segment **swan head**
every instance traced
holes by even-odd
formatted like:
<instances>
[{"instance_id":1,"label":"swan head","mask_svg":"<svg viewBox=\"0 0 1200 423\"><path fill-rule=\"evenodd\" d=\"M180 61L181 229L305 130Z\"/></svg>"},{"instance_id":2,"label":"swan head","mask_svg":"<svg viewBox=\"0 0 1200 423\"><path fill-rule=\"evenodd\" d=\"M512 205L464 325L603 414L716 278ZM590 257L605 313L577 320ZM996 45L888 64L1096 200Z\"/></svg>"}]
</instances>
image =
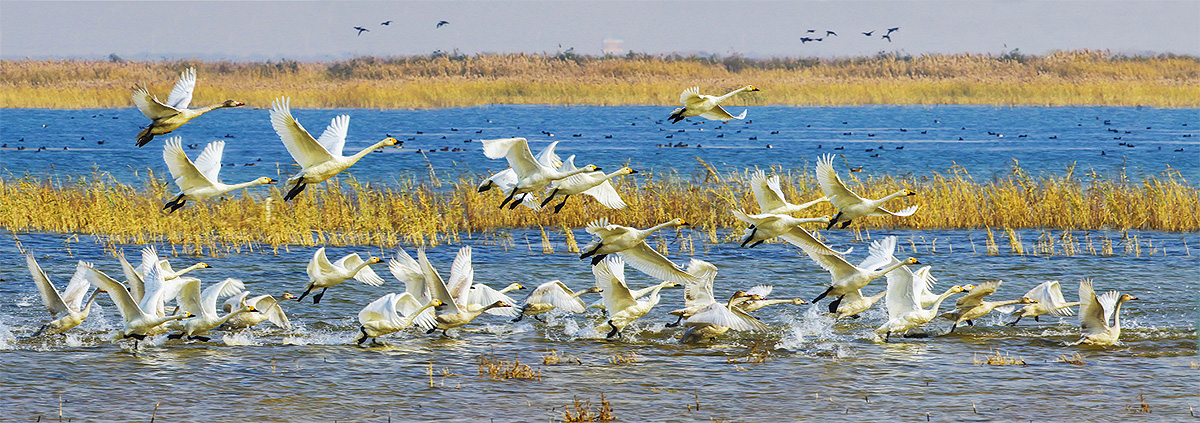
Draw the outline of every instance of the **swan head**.
<instances>
[{"instance_id":1,"label":"swan head","mask_svg":"<svg viewBox=\"0 0 1200 423\"><path fill-rule=\"evenodd\" d=\"M221 105L224 107L237 107L242 106L245 104L244 103L233 100L227 100Z\"/></svg>"},{"instance_id":2,"label":"swan head","mask_svg":"<svg viewBox=\"0 0 1200 423\"><path fill-rule=\"evenodd\" d=\"M961 291L958 292L967 292L971 291L976 287L972 284L967 284L969 285L961 286Z\"/></svg>"},{"instance_id":3,"label":"swan head","mask_svg":"<svg viewBox=\"0 0 1200 423\"><path fill-rule=\"evenodd\" d=\"M746 91L751 92L757 91L761 91L760 89L752 85L748 85L746 88Z\"/></svg>"},{"instance_id":4,"label":"swan head","mask_svg":"<svg viewBox=\"0 0 1200 423\"><path fill-rule=\"evenodd\" d=\"M254 182L257 184L263 185L268 184L275 184L277 180L267 177L259 177L261 178L257 178Z\"/></svg>"},{"instance_id":5,"label":"swan head","mask_svg":"<svg viewBox=\"0 0 1200 423\"><path fill-rule=\"evenodd\" d=\"M498 300L490 305L488 308L511 307L513 307L513 305L508 303L507 302L502 300Z\"/></svg>"},{"instance_id":6,"label":"swan head","mask_svg":"<svg viewBox=\"0 0 1200 423\"><path fill-rule=\"evenodd\" d=\"M244 308L245 312L260 312L260 311L256 309L253 305L246 305Z\"/></svg>"},{"instance_id":7,"label":"swan head","mask_svg":"<svg viewBox=\"0 0 1200 423\"><path fill-rule=\"evenodd\" d=\"M672 219L669 223L673 226L687 226L690 224L687 222L682 218L674 218L676 219Z\"/></svg>"},{"instance_id":8,"label":"swan head","mask_svg":"<svg viewBox=\"0 0 1200 423\"><path fill-rule=\"evenodd\" d=\"M915 258L911 257L904 261L905 265L909 265L922 264Z\"/></svg>"},{"instance_id":9,"label":"swan head","mask_svg":"<svg viewBox=\"0 0 1200 423\"><path fill-rule=\"evenodd\" d=\"M281 298L284 300L296 299L297 297L292 294L286 292L282 294Z\"/></svg>"},{"instance_id":10,"label":"swan head","mask_svg":"<svg viewBox=\"0 0 1200 423\"><path fill-rule=\"evenodd\" d=\"M522 285L518 283L513 283L506 287L506 289L517 290L521 290L526 288Z\"/></svg>"},{"instance_id":11,"label":"swan head","mask_svg":"<svg viewBox=\"0 0 1200 423\"><path fill-rule=\"evenodd\" d=\"M581 291L580 295L581 294L588 294L601 293L602 289L598 287L592 286L594 287L589 287L588 289Z\"/></svg>"},{"instance_id":12,"label":"swan head","mask_svg":"<svg viewBox=\"0 0 1200 423\"><path fill-rule=\"evenodd\" d=\"M949 291L947 292L954 293L960 293L965 291L969 291L970 290L962 286L956 286L958 285L951 287ZM968 287L973 287L972 285L968 285Z\"/></svg>"},{"instance_id":13,"label":"swan head","mask_svg":"<svg viewBox=\"0 0 1200 423\"><path fill-rule=\"evenodd\" d=\"M394 146L400 143L401 142L396 139L391 137L387 137L389 138L385 138L381 143L381 146Z\"/></svg>"},{"instance_id":14,"label":"swan head","mask_svg":"<svg viewBox=\"0 0 1200 423\"><path fill-rule=\"evenodd\" d=\"M582 169L588 172L592 172L601 170L601 168L594 165L588 165L582 168Z\"/></svg>"},{"instance_id":15,"label":"swan head","mask_svg":"<svg viewBox=\"0 0 1200 423\"><path fill-rule=\"evenodd\" d=\"M196 265L198 269L202 269L211 268L211 266L204 262L201 262Z\"/></svg>"},{"instance_id":16,"label":"swan head","mask_svg":"<svg viewBox=\"0 0 1200 423\"><path fill-rule=\"evenodd\" d=\"M792 300L792 303L796 305L803 305L808 304L807 302L801 299L797 298Z\"/></svg>"},{"instance_id":17,"label":"swan head","mask_svg":"<svg viewBox=\"0 0 1200 423\"><path fill-rule=\"evenodd\" d=\"M663 288L672 288L681 286L680 284L673 282L668 281L664 281L662 284Z\"/></svg>"},{"instance_id":18,"label":"swan head","mask_svg":"<svg viewBox=\"0 0 1200 423\"><path fill-rule=\"evenodd\" d=\"M1034 304L1039 302L1035 299L1030 298L1026 297L1023 297L1018 300L1020 305L1021 304Z\"/></svg>"},{"instance_id":19,"label":"swan head","mask_svg":"<svg viewBox=\"0 0 1200 423\"><path fill-rule=\"evenodd\" d=\"M432 307L438 307L443 305L445 304L441 301L436 299L434 299L430 301L429 305Z\"/></svg>"},{"instance_id":20,"label":"swan head","mask_svg":"<svg viewBox=\"0 0 1200 423\"><path fill-rule=\"evenodd\" d=\"M917 193L915 191L911 190L905 190L905 196L910 196L917 195Z\"/></svg>"},{"instance_id":21,"label":"swan head","mask_svg":"<svg viewBox=\"0 0 1200 423\"><path fill-rule=\"evenodd\" d=\"M623 175L635 174L639 172L628 167L623 167L617 171L618 174Z\"/></svg>"},{"instance_id":22,"label":"swan head","mask_svg":"<svg viewBox=\"0 0 1200 423\"><path fill-rule=\"evenodd\" d=\"M1138 300L1138 298L1129 294L1124 294L1120 297L1118 302L1123 302L1131 300Z\"/></svg>"},{"instance_id":23,"label":"swan head","mask_svg":"<svg viewBox=\"0 0 1200 423\"><path fill-rule=\"evenodd\" d=\"M365 263L369 264L373 264L380 263L382 260L380 258L372 256L373 257L368 258Z\"/></svg>"}]
</instances>

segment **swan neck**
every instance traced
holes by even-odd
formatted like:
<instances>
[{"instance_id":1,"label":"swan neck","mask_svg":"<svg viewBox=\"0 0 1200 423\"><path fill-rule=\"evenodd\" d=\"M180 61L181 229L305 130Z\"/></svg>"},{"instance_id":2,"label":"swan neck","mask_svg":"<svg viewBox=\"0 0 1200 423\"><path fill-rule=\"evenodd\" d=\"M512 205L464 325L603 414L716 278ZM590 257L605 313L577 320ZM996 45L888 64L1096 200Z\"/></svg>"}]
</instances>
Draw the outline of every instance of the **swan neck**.
<instances>
[{"instance_id":1,"label":"swan neck","mask_svg":"<svg viewBox=\"0 0 1200 423\"><path fill-rule=\"evenodd\" d=\"M84 313L90 313L90 308L101 292L98 288L92 294L81 311Z\"/></svg>"},{"instance_id":2,"label":"swan neck","mask_svg":"<svg viewBox=\"0 0 1200 423\"><path fill-rule=\"evenodd\" d=\"M355 163L365 156L371 152L384 146L386 140L382 140L358 152L348 158L351 163Z\"/></svg>"},{"instance_id":3,"label":"swan neck","mask_svg":"<svg viewBox=\"0 0 1200 423\"><path fill-rule=\"evenodd\" d=\"M1122 305L1124 301L1117 301L1114 311L1114 323L1113 327L1119 329L1121 325L1120 324L1120 310Z\"/></svg>"},{"instance_id":4,"label":"swan neck","mask_svg":"<svg viewBox=\"0 0 1200 423\"><path fill-rule=\"evenodd\" d=\"M229 186L229 191L232 191L249 187L257 185L261 185L265 183L260 181L256 180L235 184Z\"/></svg>"},{"instance_id":5,"label":"swan neck","mask_svg":"<svg viewBox=\"0 0 1200 423\"><path fill-rule=\"evenodd\" d=\"M216 109L226 107L224 103L215 104L195 109L196 116L197 115L203 114Z\"/></svg>"},{"instance_id":6,"label":"swan neck","mask_svg":"<svg viewBox=\"0 0 1200 423\"><path fill-rule=\"evenodd\" d=\"M932 305L932 309L935 313L940 307L940 304L946 299L955 293L948 289L947 291L940 295L937 299Z\"/></svg>"},{"instance_id":7,"label":"swan neck","mask_svg":"<svg viewBox=\"0 0 1200 423\"><path fill-rule=\"evenodd\" d=\"M891 194L878 200L877 199L878 203L883 203L895 198L907 195L907 191L902 190Z\"/></svg>"},{"instance_id":8,"label":"swan neck","mask_svg":"<svg viewBox=\"0 0 1200 423\"><path fill-rule=\"evenodd\" d=\"M750 87L743 87L738 89L721 96L716 99L717 103L724 100L748 89Z\"/></svg>"}]
</instances>

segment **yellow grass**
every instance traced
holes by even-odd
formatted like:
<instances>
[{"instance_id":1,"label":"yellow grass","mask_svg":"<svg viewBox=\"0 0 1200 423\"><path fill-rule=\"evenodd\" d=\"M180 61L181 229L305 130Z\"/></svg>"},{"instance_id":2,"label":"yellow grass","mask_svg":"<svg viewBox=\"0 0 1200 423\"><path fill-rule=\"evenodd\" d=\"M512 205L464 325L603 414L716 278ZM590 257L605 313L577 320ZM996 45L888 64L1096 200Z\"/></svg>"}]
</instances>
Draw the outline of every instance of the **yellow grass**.
<instances>
[{"instance_id":1,"label":"yellow grass","mask_svg":"<svg viewBox=\"0 0 1200 423\"><path fill-rule=\"evenodd\" d=\"M986 355L981 358L977 353L973 358L973 365L985 365L1000 366L1015 365L1026 366L1027 364L1022 358L1013 358L1007 353L1002 354L997 350L991 355Z\"/></svg>"},{"instance_id":2,"label":"yellow grass","mask_svg":"<svg viewBox=\"0 0 1200 423\"><path fill-rule=\"evenodd\" d=\"M741 95L732 100L737 105L971 104L1006 105L1140 105L1166 107L1195 107L1200 105L1200 59L1187 56L1123 57L1100 51L1068 51L1043 56L958 54L913 56L890 54L845 59L706 57L655 56L635 54L619 57L592 57L565 53L556 55L492 54L467 56L454 54L387 58L365 57L335 62L206 62L191 60L148 62L62 60L58 61L0 60L0 108L103 108L131 106L129 88L142 82L164 97L183 69L195 65L200 77L193 104L207 104L235 98L253 107L264 107L281 94L291 95L293 107L361 107L368 108L457 107L490 104L520 104L667 105L676 103L681 89L698 84L703 92L716 93L753 83L763 91Z\"/></svg>"},{"instance_id":3,"label":"yellow grass","mask_svg":"<svg viewBox=\"0 0 1200 423\"><path fill-rule=\"evenodd\" d=\"M607 400L604 393L601 393L599 407L594 408L589 399L581 401L577 396L573 397L573 404L566 404L563 414L563 422L599 422L616 420L616 418L612 413L611 405Z\"/></svg>"},{"instance_id":4,"label":"yellow grass","mask_svg":"<svg viewBox=\"0 0 1200 423\"><path fill-rule=\"evenodd\" d=\"M15 232L71 233L98 236L103 242L118 244L167 243L183 246L182 253L209 254L316 245L367 245L391 248L399 243L436 245L511 228L541 228L543 251L552 251L550 237L575 241L571 228L578 229L600 216L627 226L646 227L680 216L692 224L692 231L669 245L672 253L694 251L693 235L714 243L737 239L745 225L727 213L735 207L757 212L746 171L720 175L720 182L703 182L703 176L649 174L642 177L615 179L616 187L629 206L622 210L609 210L589 199L574 199L562 212L498 209L502 196L494 191L476 193L476 181L465 179L439 185L403 180L399 186L375 186L347 178L310 187L293 202L283 203L278 187L253 190L224 199L191 204L169 216L159 211L174 189L156 175L149 175L141 187L120 184L103 174L49 179L0 177L0 227ZM1089 175L1081 179L1075 175L1031 177L1016 166L1012 175L977 181L963 170L900 178L887 176L847 177L848 185L863 196L877 198L907 187L919 194L892 201L893 210L917 203L922 207L914 216L903 218L866 218L855 220L853 228L946 229L989 229L988 253L996 254L990 228L1004 228L1015 254L1027 253L1013 229L1038 228L1062 230L1057 238L1046 235L1040 248L1061 254L1065 247L1053 247L1048 243L1074 242L1070 231L1109 230L1152 230L1186 232L1200 230L1200 192L1171 170L1140 182ZM818 184L809 173L783 175L785 195L805 202L819 195ZM1113 240L1087 235L1080 249L1094 254L1113 255ZM1143 254L1136 236L1123 235L1118 241L1127 255ZM812 207L810 215L832 214L836 210L827 203ZM538 243L537 236L525 238L531 249ZM668 250L666 241L651 245Z\"/></svg>"}]
</instances>

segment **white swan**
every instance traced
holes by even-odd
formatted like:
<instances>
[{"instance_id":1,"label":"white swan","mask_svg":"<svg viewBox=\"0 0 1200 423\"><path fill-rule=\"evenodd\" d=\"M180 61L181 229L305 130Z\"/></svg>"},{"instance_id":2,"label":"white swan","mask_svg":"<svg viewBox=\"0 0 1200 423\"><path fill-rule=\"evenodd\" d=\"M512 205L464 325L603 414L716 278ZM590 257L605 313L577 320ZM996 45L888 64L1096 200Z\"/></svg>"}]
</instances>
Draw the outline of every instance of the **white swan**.
<instances>
[{"instance_id":1,"label":"white swan","mask_svg":"<svg viewBox=\"0 0 1200 423\"><path fill-rule=\"evenodd\" d=\"M371 286L380 286L385 282L368 266L380 262L380 258L370 257L365 261L356 253L348 254L337 261L331 263L325 254L325 247L321 247L314 254L307 267L307 272L309 280L304 292L296 301L300 301L315 289L321 287L321 292L313 295L313 304L319 303L325 292L329 288L337 285L351 278Z\"/></svg>"},{"instance_id":2,"label":"white swan","mask_svg":"<svg viewBox=\"0 0 1200 423\"><path fill-rule=\"evenodd\" d=\"M714 302L703 307L690 316L684 324L687 329L681 336L680 343L701 343L723 334L732 329L740 331L766 330L767 326L756 318L748 314L740 308L736 307L734 303L749 296L742 291L737 291L727 304Z\"/></svg>"},{"instance_id":3,"label":"white swan","mask_svg":"<svg viewBox=\"0 0 1200 423\"><path fill-rule=\"evenodd\" d=\"M484 192L494 187L499 189L502 192L507 192L517 185L519 179L515 170L510 167L494 174L480 183L477 187L477 192ZM563 164L560 157L555 154L554 151L558 141L554 141L546 147L536 156L536 160L543 165L548 167L557 168ZM541 208L535 196L531 194L523 197L521 204L535 210L540 210Z\"/></svg>"},{"instance_id":4,"label":"white swan","mask_svg":"<svg viewBox=\"0 0 1200 423\"><path fill-rule=\"evenodd\" d=\"M586 231L594 236L593 240L582 249L581 259L592 257L591 263L594 267L609 254L618 254L633 267L657 279L680 283L691 283L694 277L680 269L663 255L648 245L645 240L650 234L664 228L682 226L688 224L680 217L644 230L609 223L605 217L591 222L586 226Z\"/></svg>"},{"instance_id":5,"label":"white swan","mask_svg":"<svg viewBox=\"0 0 1200 423\"><path fill-rule=\"evenodd\" d=\"M840 210L828 224L826 229L832 228L836 224L841 223L840 228L844 228L850 224L852 220L866 216L911 216L919 207L915 205L896 212L891 212L881 206L893 198L916 195L915 191L907 190L902 190L877 200L865 199L859 196L847 188L835 171L832 164L833 156L826 154L819 159L816 166L816 177L826 198Z\"/></svg>"},{"instance_id":6,"label":"white swan","mask_svg":"<svg viewBox=\"0 0 1200 423\"><path fill-rule=\"evenodd\" d=\"M1102 346L1118 344L1121 330L1120 317L1120 308L1123 303L1130 300L1137 300L1138 298L1128 294L1121 294L1116 291L1110 291L1098 297L1094 292L1093 283L1089 278L1080 282L1079 290L1080 308L1078 317L1081 329L1081 339L1066 345L1088 344Z\"/></svg>"},{"instance_id":7,"label":"white swan","mask_svg":"<svg viewBox=\"0 0 1200 423\"><path fill-rule=\"evenodd\" d=\"M843 251L835 251L799 225L806 223L826 223L830 220L826 217L812 218L797 218L784 214L769 214L747 215L743 210L734 210L730 212L738 219L751 225L745 232L740 246L752 248L766 241L780 236L789 243L808 251L812 250L819 254L833 254L842 255L850 253L853 248Z\"/></svg>"},{"instance_id":8,"label":"white swan","mask_svg":"<svg viewBox=\"0 0 1200 423\"><path fill-rule=\"evenodd\" d=\"M984 316L992 311L997 307L1015 304L1033 304L1037 301L1026 297L1019 298L1021 299L994 302L982 300L983 298L995 292L1002 283L999 279L979 284L971 289L967 294L957 300L955 310L943 314L940 316L955 321L948 333L953 333L958 324L965 321L968 325L973 326L973 320Z\"/></svg>"},{"instance_id":9,"label":"white swan","mask_svg":"<svg viewBox=\"0 0 1200 423\"><path fill-rule=\"evenodd\" d=\"M559 213L566 203L569 196L582 193L590 196L606 207L613 209L623 209L626 205L609 180L619 176L639 173L628 167L622 167L616 171L606 174L602 172L595 172L576 174L567 178L552 181L547 189L551 192L539 205L544 208L555 196L561 196L563 201L553 208L555 213ZM559 168L560 172L573 172L578 170L573 162L575 156L571 155Z\"/></svg>"},{"instance_id":10,"label":"white swan","mask_svg":"<svg viewBox=\"0 0 1200 423\"><path fill-rule=\"evenodd\" d=\"M518 322L528 315L541 322L545 322L540 315L555 309L560 309L574 313L585 313L586 306L579 297L585 294L602 292L600 288L594 286L578 292L573 291L559 280L553 280L540 285L531 292L522 303L520 313L512 322Z\"/></svg>"},{"instance_id":11,"label":"white swan","mask_svg":"<svg viewBox=\"0 0 1200 423\"><path fill-rule=\"evenodd\" d=\"M200 262L178 271L173 269L168 260L162 259L158 256L156 248L152 245L142 248L142 260L140 265L132 274L123 266L123 270L132 283L137 284L130 292L136 292L139 288L142 292L140 299L138 294L133 295L136 301L142 301L146 290L145 283L145 276L151 267L157 267L163 280L161 288L163 292L161 297L157 303L157 311L160 316L166 315L167 310L165 303L176 298L182 284L187 280L181 276L196 269L211 268L207 263Z\"/></svg>"},{"instance_id":12,"label":"white swan","mask_svg":"<svg viewBox=\"0 0 1200 423\"><path fill-rule=\"evenodd\" d=\"M180 191L175 198L165 204L163 209L169 209L170 213L184 206L187 201L201 201L216 196L223 195L232 191L256 185L273 184L274 180L268 177L261 177L252 181L231 185L220 182L218 175L222 165L221 160L225 143L221 141L212 142L207 145L195 162L189 159L183 149L180 137L172 137L165 142L163 157L174 180Z\"/></svg>"},{"instance_id":13,"label":"white swan","mask_svg":"<svg viewBox=\"0 0 1200 423\"><path fill-rule=\"evenodd\" d=\"M145 86L135 86L130 97L141 113L153 121L137 135L137 146L141 147L150 142L154 136L166 134L180 127L189 121L214 109L241 106L245 104L232 100L227 100L222 103L196 109L187 109L193 96L196 79L194 68L189 68L182 72L180 78L171 91L165 104L149 93Z\"/></svg>"},{"instance_id":14,"label":"white swan","mask_svg":"<svg viewBox=\"0 0 1200 423\"><path fill-rule=\"evenodd\" d=\"M410 326L417 320L422 319L421 326L429 326L435 324L430 313L424 313L428 309L441 305L441 301L435 299L422 304L411 295L406 292L401 294L390 293L374 301L362 309L358 314L362 336L356 340L359 345L363 344L366 340L397 332Z\"/></svg>"},{"instance_id":15,"label":"white swan","mask_svg":"<svg viewBox=\"0 0 1200 423\"><path fill-rule=\"evenodd\" d=\"M684 308L671 311L667 315L678 316L677 321L666 325L668 327L678 326L683 320L689 318L706 307L717 302L713 290L713 284L718 271L717 267L709 262L692 258L687 269L688 273L695 277L696 281L684 285ZM736 307L748 301L757 300L764 300L763 296L740 290L734 292L729 302L729 307Z\"/></svg>"},{"instance_id":16,"label":"white swan","mask_svg":"<svg viewBox=\"0 0 1200 423\"><path fill-rule=\"evenodd\" d=\"M907 271L892 271L887 274L888 285L885 304L888 310L888 321L875 330L875 334L884 334L885 342L889 341L892 333L904 333L913 328L926 324L935 318L941 303L950 296L963 291L962 286L954 286L939 296L929 310L922 308L917 297L918 287L930 283L922 279L931 277L927 271L915 273Z\"/></svg>"},{"instance_id":17,"label":"white swan","mask_svg":"<svg viewBox=\"0 0 1200 423\"><path fill-rule=\"evenodd\" d=\"M217 303L219 298L238 294L244 290L244 284L240 279L228 278L220 282L213 284L201 291L200 287L201 283L198 279L192 279L182 284L177 300L182 311L195 316L181 322L182 326L180 333L169 335L167 339L179 339L185 337L190 340L198 340L204 342L209 342L210 338L204 335L234 317L243 313L252 312L258 313L256 309L252 304L245 304L229 312L223 316L218 314Z\"/></svg>"},{"instance_id":18,"label":"white swan","mask_svg":"<svg viewBox=\"0 0 1200 423\"><path fill-rule=\"evenodd\" d=\"M867 310L887 294L886 289L877 294L869 296L864 296L861 289L850 292L844 296L830 302L830 312L834 314L835 319L843 319L849 317L858 318L861 313ZM907 267L902 267L892 272L896 272Z\"/></svg>"},{"instance_id":19,"label":"white swan","mask_svg":"<svg viewBox=\"0 0 1200 423\"><path fill-rule=\"evenodd\" d=\"M751 188L762 214L789 214L804 210L819 203L828 201L828 197L822 197L812 201L801 204L794 204L787 202L781 188L780 178L777 174L767 178L764 171L758 170L751 176Z\"/></svg>"},{"instance_id":20,"label":"white swan","mask_svg":"<svg viewBox=\"0 0 1200 423\"><path fill-rule=\"evenodd\" d=\"M659 291L664 288L678 286L675 282L665 281L654 286L646 300L635 300L626 284L624 276L624 261L619 257L609 257L591 268L596 278L596 285L601 291L609 317L604 324L611 328L605 338L620 337L620 331L634 321L648 313L660 300ZM603 325L595 329L599 332L604 330Z\"/></svg>"},{"instance_id":21,"label":"white swan","mask_svg":"<svg viewBox=\"0 0 1200 423\"><path fill-rule=\"evenodd\" d=\"M153 266L145 276L146 290L145 295L140 303L134 300L124 285L92 267L88 266L86 277L91 284L108 293L122 316L124 324L115 334L115 339L135 338L134 350L138 350L138 341L143 340L146 336L164 331L163 324L172 321L190 318L195 316L185 312L169 316L162 316L158 312L162 299L164 281L158 268Z\"/></svg>"},{"instance_id":22,"label":"white swan","mask_svg":"<svg viewBox=\"0 0 1200 423\"><path fill-rule=\"evenodd\" d=\"M38 264L32 254L26 254L26 264L37 287L45 306L52 316L53 320L41 326L31 337L61 334L81 324L90 315L90 309L100 290L94 291L84 306L83 299L91 285L85 275L90 265L80 261L77 266L75 272L64 291L60 294L43 270Z\"/></svg>"},{"instance_id":23,"label":"white swan","mask_svg":"<svg viewBox=\"0 0 1200 423\"><path fill-rule=\"evenodd\" d=\"M673 124L688 117L700 116L712 120L728 121L734 119L744 119L747 111L743 111L740 115L734 116L721 107L720 103L730 97L741 92L752 92L761 90L752 85L748 85L721 96L699 95L699 87L687 88L680 96L680 101L685 107L675 109L669 117Z\"/></svg>"},{"instance_id":24,"label":"white swan","mask_svg":"<svg viewBox=\"0 0 1200 423\"><path fill-rule=\"evenodd\" d=\"M147 272L149 267L156 263L161 272L160 275L167 281L173 280L193 270L211 268L207 263L199 262L178 271L173 269L168 260L159 258L156 248L152 245L142 248L142 262L138 269L143 277Z\"/></svg>"},{"instance_id":25,"label":"white swan","mask_svg":"<svg viewBox=\"0 0 1200 423\"><path fill-rule=\"evenodd\" d=\"M282 97L273 101L270 116L272 126L293 158L302 168L300 172L288 178L287 183L294 185L284 197L284 201L290 200L300 193L307 185L322 182L347 169L372 151L384 147L396 145L400 142L393 138L386 138L350 156L342 156L348 130L349 115L342 115L335 118L319 138L313 138L291 114L289 106L290 98Z\"/></svg>"},{"instance_id":26,"label":"white swan","mask_svg":"<svg viewBox=\"0 0 1200 423\"><path fill-rule=\"evenodd\" d=\"M491 159L505 158L518 177L518 183L508 190L507 198L500 205L501 209L512 200L518 200L510 208L514 207L521 202L531 193L541 189L555 180L562 179L581 173L599 171L598 167L591 165L569 172L565 172L538 162L534 157L525 138L508 138L481 141L485 156ZM517 194L522 194L521 198L515 198Z\"/></svg>"},{"instance_id":27,"label":"white swan","mask_svg":"<svg viewBox=\"0 0 1200 423\"><path fill-rule=\"evenodd\" d=\"M223 303L222 310L226 313L230 313L235 310L249 305L253 306L257 313L243 313L235 315L218 328L225 330L238 330L250 328L264 321L269 321L280 329L288 330L292 328L289 320L280 303L287 300L296 299L294 295L286 292L278 299L268 294L247 298L250 292L244 291L230 298Z\"/></svg>"},{"instance_id":28,"label":"white swan","mask_svg":"<svg viewBox=\"0 0 1200 423\"><path fill-rule=\"evenodd\" d=\"M916 258L910 258L902 262L892 260L896 242L896 236L890 236L882 240L873 241L869 248L869 255L859 266L855 266L846 261L844 257L837 255L822 254L805 249L807 255L831 274L831 286L812 301L813 305L828 295L835 298L849 294L864 287L871 281L882 276L903 265L919 264Z\"/></svg>"},{"instance_id":29,"label":"white swan","mask_svg":"<svg viewBox=\"0 0 1200 423\"><path fill-rule=\"evenodd\" d=\"M448 336L447 330L468 324L485 312L493 309L505 307L512 307L512 303L506 302L502 300L494 302L485 306L471 307L464 302L473 276L473 271L470 267L470 248L464 247L459 252L451 269L450 280L457 286L467 286L467 288L458 290L457 297L451 292L447 285L427 258L424 248L418 249L418 262L430 294L432 298L441 301L441 305L435 307L434 322L432 326L419 320L417 324L428 330L426 333L432 333L439 329L443 331L443 336Z\"/></svg>"},{"instance_id":30,"label":"white swan","mask_svg":"<svg viewBox=\"0 0 1200 423\"><path fill-rule=\"evenodd\" d=\"M1014 326L1024 317L1032 317L1039 322L1039 316L1049 314L1056 316L1069 316L1074 314L1070 307L1078 306L1080 302L1066 302L1062 294L1059 281L1047 281L1028 291L1024 296L1036 300L1036 303L1026 305L1009 314L1017 318L1008 325Z\"/></svg>"},{"instance_id":31,"label":"white swan","mask_svg":"<svg viewBox=\"0 0 1200 423\"><path fill-rule=\"evenodd\" d=\"M516 283L512 283L504 288L497 290L481 283L473 283L468 290L466 302L468 309L472 309L494 303L497 301L502 301L508 304L517 304L517 301L505 294L516 290L525 289L521 284ZM499 315L509 317L517 317L521 310L514 307L504 307L502 308L495 308L488 310L489 314Z\"/></svg>"}]
</instances>

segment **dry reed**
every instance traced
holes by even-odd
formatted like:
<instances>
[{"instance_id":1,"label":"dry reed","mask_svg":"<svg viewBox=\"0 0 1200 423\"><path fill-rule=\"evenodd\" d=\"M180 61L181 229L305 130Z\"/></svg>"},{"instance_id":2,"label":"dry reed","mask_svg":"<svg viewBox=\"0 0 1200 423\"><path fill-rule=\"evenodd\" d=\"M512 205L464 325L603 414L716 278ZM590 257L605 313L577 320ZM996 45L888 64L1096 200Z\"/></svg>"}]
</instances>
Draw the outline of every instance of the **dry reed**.
<instances>
[{"instance_id":1,"label":"dry reed","mask_svg":"<svg viewBox=\"0 0 1200 423\"><path fill-rule=\"evenodd\" d=\"M1077 352L1069 356L1065 354L1060 354L1060 356L1055 359L1054 362L1058 362L1075 365L1086 365L1086 362L1082 356Z\"/></svg>"},{"instance_id":2,"label":"dry reed","mask_svg":"<svg viewBox=\"0 0 1200 423\"><path fill-rule=\"evenodd\" d=\"M609 356L608 359L609 363L616 365L634 363L641 361L641 357L633 352L622 352Z\"/></svg>"},{"instance_id":3,"label":"dry reed","mask_svg":"<svg viewBox=\"0 0 1200 423\"><path fill-rule=\"evenodd\" d=\"M581 401L577 396L573 396L573 404L567 404L563 412L563 422L595 422L616 420L616 418L612 413L611 405L607 400L605 394L601 393L599 407L594 408L590 400Z\"/></svg>"},{"instance_id":4,"label":"dry reed","mask_svg":"<svg viewBox=\"0 0 1200 423\"><path fill-rule=\"evenodd\" d=\"M1200 58L1170 55L1135 57L1086 50L1057 52L1042 56L1024 55L1015 51L1004 54L910 55L887 53L866 57L832 59L656 56L632 53L619 57L582 56L569 52L554 54L490 54L466 55L440 52L425 56L393 57L364 57L334 62L299 62L288 60L260 62L147 61L23 60L0 60L0 108L105 108L130 106L129 88L136 83L148 83L152 92L167 93L181 69L194 65L203 82L197 86L194 104L207 104L234 98L254 106L264 106L281 93L289 93L294 107L362 107L369 108L458 107L491 104L674 104L683 87L698 85L713 93L751 82L764 89L732 100L741 105L791 104L798 105L919 104L1136 105L1167 107L1196 107L1200 102Z\"/></svg>"},{"instance_id":5,"label":"dry reed","mask_svg":"<svg viewBox=\"0 0 1200 423\"><path fill-rule=\"evenodd\" d=\"M1025 360L1018 358L1012 358L1008 353L1001 354L999 350L995 350L994 354L985 356L981 359L979 355L975 354L973 358L973 364L981 366L983 365L1002 366L1014 365L1027 366Z\"/></svg>"},{"instance_id":6,"label":"dry reed","mask_svg":"<svg viewBox=\"0 0 1200 423\"><path fill-rule=\"evenodd\" d=\"M514 360L510 362L495 358L492 354L483 354L478 357L478 374L482 377L486 376L494 380L507 380L512 379L541 381L542 378L540 369L535 369L528 365L520 362L519 357L514 357Z\"/></svg>"},{"instance_id":7,"label":"dry reed","mask_svg":"<svg viewBox=\"0 0 1200 423\"><path fill-rule=\"evenodd\" d=\"M702 182L702 175L656 174L614 181L629 207L612 211L592 202L579 202L560 213L500 210L496 206L502 199L498 192L477 193L474 180L462 179L436 186L432 183L403 180L396 186L378 186L348 178L311 187L291 203L282 202L279 189L255 190L226 199L190 205L171 215L161 214L161 203L170 196L168 183L151 172L139 187L123 184L104 174L56 178L0 177L0 227L15 232L69 233L96 236L104 244L164 243L182 246L181 254L223 254L260 251L289 246L368 245L390 248L398 244L433 245L458 242L466 234L486 234L509 228L539 228L544 252L553 252L560 236L543 228L561 228L568 251L578 251L573 228L580 228L599 216L627 226L646 227L680 216L711 242L720 241L719 229L729 241L738 237L743 224L721 210L758 210L749 188L749 171L724 173L718 182ZM998 254L992 228L1004 228L1014 255L1028 252L1015 229L1052 228L1064 230L1064 242L1072 243L1071 230L1151 230L1186 232L1200 230L1200 192L1172 170L1136 183L1124 178L1057 176L1031 177L1015 166L1013 174L979 182L959 167L945 175L934 172L927 176L846 178L850 187L865 196L877 198L907 186L920 194L896 201L895 208L919 203L922 209L910 218L862 218L854 223L857 228L936 229L988 229L987 253ZM807 200L820 192L810 173L783 174L786 196ZM667 233L651 244L667 253L686 253L696 250L690 235ZM1142 255L1141 244L1136 235L1125 234L1119 242L1127 255ZM1085 251L1113 256L1113 240L1104 237L1098 250L1088 234ZM812 215L833 214L831 204L819 204L812 209ZM1047 231L1041 242L1055 242ZM512 239L497 238L511 246Z\"/></svg>"}]
</instances>

